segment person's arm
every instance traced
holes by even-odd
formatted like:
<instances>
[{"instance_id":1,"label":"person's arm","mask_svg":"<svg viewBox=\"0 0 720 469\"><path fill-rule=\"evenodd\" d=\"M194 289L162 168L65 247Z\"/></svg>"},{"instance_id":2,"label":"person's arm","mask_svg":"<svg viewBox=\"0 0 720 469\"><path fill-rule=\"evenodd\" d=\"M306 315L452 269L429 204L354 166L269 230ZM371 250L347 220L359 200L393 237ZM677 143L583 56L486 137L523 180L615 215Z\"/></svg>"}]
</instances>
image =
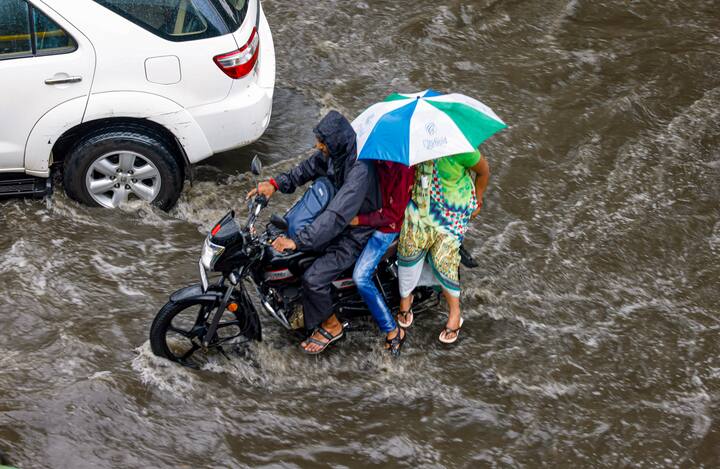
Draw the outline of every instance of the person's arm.
<instances>
[{"instance_id":1,"label":"person's arm","mask_svg":"<svg viewBox=\"0 0 720 469\"><path fill-rule=\"evenodd\" d=\"M344 183L331 201L327 208L310 224L298 231L292 239L298 250L320 250L337 236L349 225L351 220L356 216L366 196L369 173L368 163L364 161L356 161L345 179Z\"/></svg>"},{"instance_id":2,"label":"person's arm","mask_svg":"<svg viewBox=\"0 0 720 469\"><path fill-rule=\"evenodd\" d=\"M352 219L351 225L356 226L356 225L369 226L377 228L387 226L392 220L391 207L386 208L382 206L379 210L369 213L359 214Z\"/></svg>"},{"instance_id":3,"label":"person's arm","mask_svg":"<svg viewBox=\"0 0 720 469\"><path fill-rule=\"evenodd\" d=\"M478 207L472 214L471 218L477 217L481 210L483 205L483 197L488 185L490 174L490 168L486 158L483 156L475 165L470 168L476 175L475 178L475 189Z\"/></svg>"},{"instance_id":4,"label":"person's arm","mask_svg":"<svg viewBox=\"0 0 720 469\"><path fill-rule=\"evenodd\" d=\"M412 188L414 181L414 169L410 168L394 169L401 172L400 175L394 182L393 191L391 196L391 200L383 201L383 207L377 211L359 215L353 219L352 225L358 225L369 226L377 228L389 226L402 220L407 206L411 197ZM393 230L398 227L392 226Z\"/></svg>"},{"instance_id":5,"label":"person's arm","mask_svg":"<svg viewBox=\"0 0 720 469\"><path fill-rule=\"evenodd\" d=\"M297 187L302 186L308 182L326 174L327 168L327 161L325 156L319 151L315 151L311 156L304 160L289 171L285 173L280 174L274 178L275 185L280 192L287 193L293 193Z\"/></svg>"},{"instance_id":6,"label":"person's arm","mask_svg":"<svg viewBox=\"0 0 720 469\"><path fill-rule=\"evenodd\" d=\"M246 199L253 197L259 193L269 198L278 190L284 193L290 193L294 192L296 188L320 176L325 175L327 167L327 162L321 151L316 151L309 157L304 160L289 171L267 181L260 182L257 187L248 192Z\"/></svg>"}]
</instances>

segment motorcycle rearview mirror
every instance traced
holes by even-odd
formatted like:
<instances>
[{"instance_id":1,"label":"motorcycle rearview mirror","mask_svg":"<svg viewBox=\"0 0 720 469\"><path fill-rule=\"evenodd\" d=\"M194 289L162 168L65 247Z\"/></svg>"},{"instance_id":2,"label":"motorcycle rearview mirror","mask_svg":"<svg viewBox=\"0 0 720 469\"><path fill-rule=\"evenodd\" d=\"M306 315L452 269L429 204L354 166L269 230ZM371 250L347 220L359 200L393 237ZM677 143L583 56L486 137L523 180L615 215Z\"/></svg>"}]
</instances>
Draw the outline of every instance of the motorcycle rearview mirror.
<instances>
[{"instance_id":1,"label":"motorcycle rearview mirror","mask_svg":"<svg viewBox=\"0 0 720 469\"><path fill-rule=\"evenodd\" d=\"M260 176L262 172L262 163L258 156L256 155L255 155L252 160L251 165L251 172L256 176Z\"/></svg>"},{"instance_id":2,"label":"motorcycle rearview mirror","mask_svg":"<svg viewBox=\"0 0 720 469\"><path fill-rule=\"evenodd\" d=\"M252 158L250 169L253 176L253 182L257 193L259 193L259 186L258 177L262 171L262 163L257 154ZM248 205L251 211L256 203L252 200L248 201Z\"/></svg>"}]
</instances>

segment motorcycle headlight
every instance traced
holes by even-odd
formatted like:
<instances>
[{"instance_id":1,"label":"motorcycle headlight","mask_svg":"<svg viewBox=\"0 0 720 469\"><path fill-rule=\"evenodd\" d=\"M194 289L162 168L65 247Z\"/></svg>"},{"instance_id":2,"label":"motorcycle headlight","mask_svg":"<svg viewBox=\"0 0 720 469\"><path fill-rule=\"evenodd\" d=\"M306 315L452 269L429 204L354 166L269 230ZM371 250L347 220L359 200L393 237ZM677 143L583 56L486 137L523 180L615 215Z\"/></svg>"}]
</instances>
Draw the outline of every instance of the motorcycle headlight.
<instances>
[{"instance_id":1,"label":"motorcycle headlight","mask_svg":"<svg viewBox=\"0 0 720 469\"><path fill-rule=\"evenodd\" d=\"M225 247L212 243L208 237L204 242L201 257L201 262L204 267L208 270L212 270L218 258L221 256L225 249Z\"/></svg>"}]
</instances>

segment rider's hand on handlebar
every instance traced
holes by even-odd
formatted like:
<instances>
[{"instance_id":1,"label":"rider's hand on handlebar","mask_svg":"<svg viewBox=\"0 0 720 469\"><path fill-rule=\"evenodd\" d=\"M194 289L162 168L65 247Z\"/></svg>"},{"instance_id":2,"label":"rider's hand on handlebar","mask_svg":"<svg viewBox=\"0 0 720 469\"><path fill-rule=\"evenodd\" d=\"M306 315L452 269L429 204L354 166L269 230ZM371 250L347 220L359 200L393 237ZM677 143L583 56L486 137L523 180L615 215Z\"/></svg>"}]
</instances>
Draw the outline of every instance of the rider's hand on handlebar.
<instances>
[{"instance_id":1,"label":"rider's hand on handlebar","mask_svg":"<svg viewBox=\"0 0 720 469\"><path fill-rule=\"evenodd\" d=\"M246 197L246 201L247 200L259 194L264 195L268 199L273 195L276 190L274 186L269 182L265 181L259 183L257 188L255 188L249 191Z\"/></svg>"},{"instance_id":2,"label":"rider's hand on handlebar","mask_svg":"<svg viewBox=\"0 0 720 469\"><path fill-rule=\"evenodd\" d=\"M284 236L280 236L273 241L272 246L276 251L281 252L288 250L294 250L297 248L296 243L292 240Z\"/></svg>"}]
</instances>

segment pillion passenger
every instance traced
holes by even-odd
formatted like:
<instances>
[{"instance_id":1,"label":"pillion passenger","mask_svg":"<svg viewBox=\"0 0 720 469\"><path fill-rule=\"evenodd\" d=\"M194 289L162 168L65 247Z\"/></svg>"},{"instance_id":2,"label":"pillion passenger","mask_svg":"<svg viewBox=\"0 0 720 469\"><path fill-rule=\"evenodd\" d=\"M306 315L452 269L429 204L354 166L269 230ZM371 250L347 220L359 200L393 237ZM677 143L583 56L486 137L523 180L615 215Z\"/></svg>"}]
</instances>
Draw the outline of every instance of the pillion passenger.
<instances>
[{"instance_id":1,"label":"pillion passenger","mask_svg":"<svg viewBox=\"0 0 720 469\"><path fill-rule=\"evenodd\" d=\"M352 220L351 225L369 226L376 230L361 254L356 264L353 275L354 282L381 330L387 335L385 347L393 356L398 356L406 337L406 331L398 326L389 307L375 285L374 276L377 267L388 249L397 238L403 224L403 217L410 198L414 180L414 168L399 163L377 160L375 164L383 201L382 208L372 213L359 215Z\"/></svg>"}]
</instances>

